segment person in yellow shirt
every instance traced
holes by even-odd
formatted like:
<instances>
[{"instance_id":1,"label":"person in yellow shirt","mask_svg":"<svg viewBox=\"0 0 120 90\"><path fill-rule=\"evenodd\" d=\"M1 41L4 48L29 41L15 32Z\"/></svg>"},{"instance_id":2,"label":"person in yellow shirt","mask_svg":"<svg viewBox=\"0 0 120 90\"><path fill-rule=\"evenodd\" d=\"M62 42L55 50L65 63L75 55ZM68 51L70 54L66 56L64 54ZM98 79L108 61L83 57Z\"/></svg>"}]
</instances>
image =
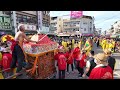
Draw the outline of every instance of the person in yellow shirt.
<instances>
[{"instance_id":1,"label":"person in yellow shirt","mask_svg":"<svg viewBox=\"0 0 120 90\"><path fill-rule=\"evenodd\" d=\"M64 43L65 53L67 50L67 40L65 40Z\"/></svg>"},{"instance_id":2,"label":"person in yellow shirt","mask_svg":"<svg viewBox=\"0 0 120 90\"><path fill-rule=\"evenodd\" d=\"M106 45L105 49L109 49L109 47L110 41L108 39L105 44L106 44L105 47Z\"/></svg>"},{"instance_id":3,"label":"person in yellow shirt","mask_svg":"<svg viewBox=\"0 0 120 90\"><path fill-rule=\"evenodd\" d=\"M72 39L72 50L74 47L75 41L76 40Z\"/></svg>"},{"instance_id":4,"label":"person in yellow shirt","mask_svg":"<svg viewBox=\"0 0 120 90\"><path fill-rule=\"evenodd\" d=\"M83 49L86 50L86 55L88 55L88 53L92 50L91 39L89 37L87 41L86 41Z\"/></svg>"},{"instance_id":5,"label":"person in yellow shirt","mask_svg":"<svg viewBox=\"0 0 120 90\"><path fill-rule=\"evenodd\" d=\"M75 41L74 48L78 47L78 41Z\"/></svg>"},{"instance_id":6,"label":"person in yellow shirt","mask_svg":"<svg viewBox=\"0 0 120 90\"><path fill-rule=\"evenodd\" d=\"M81 50L82 46L82 39L80 39L80 41L78 42L78 46Z\"/></svg>"},{"instance_id":7,"label":"person in yellow shirt","mask_svg":"<svg viewBox=\"0 0 120 90\"><path fill-rule=\"evenodd\" d=\"M102 41L102 45L103 51L106 49L106 45L107 41L105 37Z\"/></svg>"}]
</instances>

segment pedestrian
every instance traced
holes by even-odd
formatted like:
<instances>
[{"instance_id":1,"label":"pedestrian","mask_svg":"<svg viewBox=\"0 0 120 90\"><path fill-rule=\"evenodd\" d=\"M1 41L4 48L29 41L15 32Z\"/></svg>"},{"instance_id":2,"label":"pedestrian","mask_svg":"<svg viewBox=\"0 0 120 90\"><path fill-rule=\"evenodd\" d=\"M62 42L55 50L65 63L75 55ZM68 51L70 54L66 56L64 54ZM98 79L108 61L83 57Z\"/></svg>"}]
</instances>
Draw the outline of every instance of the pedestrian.
<instances>
[{"instance_id":1,"label":"pedestrian","mask_svg":"<svg viewBox=\"0 0 120 90\"><path fill-rule=\"evenodd\" d=\"M85 78L85 77L89 77L90 74L92 70L96 65L95 61L94 60L94 51L90 51L89 56L89 58L87 62L86 63L86 68L82 77Z\"/></svg>"},{"instance_id":2,"label":"pedestrian","mask_svg":"<svg viewBox=\"0 0 120 90\"><path fill-rule=\"evenodd\" d=\"M108 64L112 69L113 71L115 66L116 61L114 57L112 57L112 52L111 51L106 49L105 51L104 49L104 52L107 56Z\"/></svg>"},{"instance_id":3,"label":"pedestrian","mask_svg":"<svg viewBox=\"0 0 120 90\"><path fill-rule=\"evenodd\" d=\"M9 70L11 63L12 59L12 55L10 50L10 46L9 48L6 42L4 43L2 43L2 48L1 49L2 55L1 66L2 64L2 69L5 70L4 72L4 76L5 78L9 76L10 72L10 68ZM6 69L7 69L8 70L6 70Z\"/></svg>"},{"instance_id":4,"label":"pedestrian","mask_svg":"<svg viewBox=\"0 0 120 90\"><path fill-rule=\"evenodd\" d=\"M99 47L99 39L97 39L97 47Z\"/></svg>"},{"instance_id":5,"label":"pedestrian","mask_svg":"<svg viewBox=\"0 0 120 90\"><path fill-rule=\"evenodd\" d=\"M89 79L113 79L113 71L109 65L108 66L107 56L103 53L98 53L98 54L94 56L96 64L97 64L95 68L93 69L92 70L90 74Z\"/></svg>"},{"instance_id":6,"label":"pedestrian","mask_svg":"<svg viewBox=\"0 0 120 90\"><path fill-rule=\"evenodd\" d=\"M33 42L38 43L35 41L31 41L33 40L28 39L24 32L25 32L25 28L24 25L20 25L19 27L19 31L17 32L15 36L15 40L13 40L11 48L12 52L12 59L11 68L11 72L13 72L16 67L16 61L18 64L16 73L20 73L20 70L21 72L23 65L24 60L25 62L25 54L23 48L23 43L25 38L28 42Z\"/></svg>"},{"instance_id":7,"label":"pedestrian","mask_svg":"<svg viewBox=\"0 0 120 90\"><path fill-rule=\"evenodd\" d=\"M87 41L86 41L83 49L86 50L86 55L88 55L88 54L92 49L92 45L90 37L89 39L88 37Z\"/></svg>"},{"instance_id":8,"label":"pedestrian","mask_svg":"<svg viewBox=\"0 0 120 90\"><path fill-rule=\"evenodd\" d=\"M78 58L80 54L80 52L81 52L79 47L75 47L77 48L73 49L73 51L74 63L75 69L77 69L78 65L77 66L78 62Z\"/></svg>"},{"instance_id":9,"label":"pedestrian","mask_svg":"<svg viewBox=\"0 0 120 90\"><path fill-rule=\"evenodd\" d=\"M86 60L87 56L86 55L86 51L84 50L82 50L79 60L78 65L78 70L80 75L79 75L81 78L84 72L84 69L86 65Z\"/></svg>"},{"instance_id":10,"label":"pedestrian","mask_svg":"<svg viewBox=\"0 0 120 90\"><path fill-rule=\"evenodd\" d=\"M66 60L67 64L67 72L69 75L69 65L71 65L72 73L74 71L73 60L74 62L73 51L73 50L69 48L69 51L67 52L66 53L67 62Z\"/></svg>"}]
</instances>

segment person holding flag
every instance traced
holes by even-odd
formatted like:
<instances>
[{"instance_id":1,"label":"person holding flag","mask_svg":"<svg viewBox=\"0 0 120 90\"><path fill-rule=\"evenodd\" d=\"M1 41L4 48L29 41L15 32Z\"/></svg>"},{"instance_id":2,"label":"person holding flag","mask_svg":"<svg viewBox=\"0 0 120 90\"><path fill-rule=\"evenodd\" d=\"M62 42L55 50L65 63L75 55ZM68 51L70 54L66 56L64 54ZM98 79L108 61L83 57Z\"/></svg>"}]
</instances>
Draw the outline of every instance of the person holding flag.
<instances>
[{"instance_id":1,"label":"person holding flag","mask_svg":"<svg viewBox=\"0 0 120 90\"><path fill-rule=\"evenodd\" d=\"M89 37L88 40L87 40L83 49L86 50L86 55L88 55L88 53L92 50L92 46L91 39Z\"/></svg>"}]
</instances>

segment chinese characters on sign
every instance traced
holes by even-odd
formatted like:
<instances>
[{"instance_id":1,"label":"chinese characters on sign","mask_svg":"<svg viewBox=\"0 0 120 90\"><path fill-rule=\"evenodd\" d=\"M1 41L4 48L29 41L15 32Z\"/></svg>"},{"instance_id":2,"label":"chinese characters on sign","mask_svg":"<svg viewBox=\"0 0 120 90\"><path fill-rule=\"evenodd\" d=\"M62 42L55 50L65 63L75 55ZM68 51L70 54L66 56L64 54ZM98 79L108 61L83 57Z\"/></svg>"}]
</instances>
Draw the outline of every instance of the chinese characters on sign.
<instances>
[{"instance_id":1,"label":"chinese characters on sign","mask_svg":"<svg viewBox=\"0 0 120 90\"><path fill-rule=\"evenodd\" d=\"M83 11L71 11L71 18L79 18L83 15Z\"/></svg>"},{"instance_id":2,"label":"chinese characters on sign","mask_svg":"<svg viewBox=\"0 0 120 90\"><path fill-rule=\"evenodd\" d=\"M0 30L11 30L12 29L11 24L11 22L10 17L6 16L0 16Z\"/></svg>"}]
</instances>

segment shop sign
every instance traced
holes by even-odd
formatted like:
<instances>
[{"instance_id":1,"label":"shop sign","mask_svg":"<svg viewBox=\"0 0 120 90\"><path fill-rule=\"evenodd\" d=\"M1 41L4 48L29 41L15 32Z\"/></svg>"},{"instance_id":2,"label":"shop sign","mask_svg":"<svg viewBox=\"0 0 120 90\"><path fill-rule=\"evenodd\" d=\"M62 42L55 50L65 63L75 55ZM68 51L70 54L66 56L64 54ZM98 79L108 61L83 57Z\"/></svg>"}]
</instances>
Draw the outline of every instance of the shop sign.
<instances>
[{"instance_id":1,"label":"shop sign","mask_svg":"<svg viewBox=\"0 0 120 90\"><path fill-rule=\"evenodd\" d=\"M9 16L0 16L0 30L11 30L12 28L11 24L11 20Z\"/></svg>"}]
</instances>

